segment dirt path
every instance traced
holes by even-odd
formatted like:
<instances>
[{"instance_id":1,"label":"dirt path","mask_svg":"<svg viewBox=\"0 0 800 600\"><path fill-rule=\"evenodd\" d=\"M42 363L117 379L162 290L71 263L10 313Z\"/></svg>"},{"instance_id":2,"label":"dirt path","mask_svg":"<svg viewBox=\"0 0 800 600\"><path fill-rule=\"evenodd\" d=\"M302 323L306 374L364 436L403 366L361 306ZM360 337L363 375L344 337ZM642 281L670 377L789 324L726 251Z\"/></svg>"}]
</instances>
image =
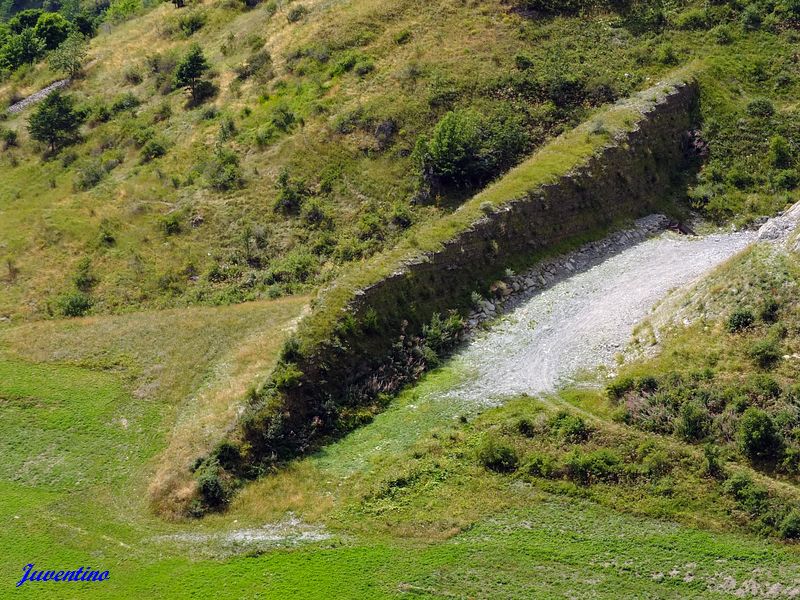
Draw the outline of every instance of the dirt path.
<instances>
[{"instance_id":1,"label":"dirt path","mask_svg":"<svg viewBox=\"0 0 800 600\"><path fill-rule=\"evenodd\" d=\"M535 395L554 391L560 384L581 371L613 363L615 355L625 347L636 324L646 318L653 307L673 289L688 285L753 242L758 235L753 230L702 237L688 237L665 233L629 248L593 267L562 281L535 295L508 314L486 333L471 343L453 359L452 365L466 377L461 384L447 393L448 397L464 402L486 402L498 397L524 393Z\"/></svg>"}]
</instances>

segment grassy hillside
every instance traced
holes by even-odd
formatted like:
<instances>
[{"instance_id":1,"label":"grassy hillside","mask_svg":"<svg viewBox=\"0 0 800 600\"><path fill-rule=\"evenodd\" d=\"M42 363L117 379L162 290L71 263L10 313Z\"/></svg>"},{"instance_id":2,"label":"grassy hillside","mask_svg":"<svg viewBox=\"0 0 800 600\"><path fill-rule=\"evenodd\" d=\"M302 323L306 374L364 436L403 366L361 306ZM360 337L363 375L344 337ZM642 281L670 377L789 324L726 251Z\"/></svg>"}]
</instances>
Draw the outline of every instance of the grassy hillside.
<instances>
[{"instance_id":1,"label":"grassy hillside","mask_svg":"<svg viewBox=\"0 0 800 600\"><path fill-rule=\"evenodd\" d=\"M265 2L251 9L234 2L197 2L179 10L167 3L147 10L116 2L90 46L83 75L68 89L85 119L80 140L52 155L28 137L27 122L34 109L11 115L1 127L18 135L0 156L0 192L5 286L0 291L0 312L16 319L88 311L99 313L200 303L221 304L301 292L333 279L344 265L393 246L421 224L443 215L546 140L587 116L595 107L645 87L665 71L698 56L708 61L706 120L712 160L692 200L718 219L772 212L778 204L773 193L794 186L796 64L791 61L794 32L788 8L759 6L760 23L750 22L743 6L721 5L703 11L689 3L668 3L662 18L651 23L634 11L594 8L584 15L529 13L528 3L435 1L383 3L363 0L356 2ZM174 65L197 43L208 60L215 95L194 107L173 81ZM60 76L43 63L18 69L0 87L0 98L22 98ZM448 132L466 136L474 147L463 161L450 165ZM771 164L768 150L773 133L789 139L789 159ZM750 111L752 99L769 96L771 105Z\"/></svg>"},{"instance_id":2,"label":"grassy hillside","mask_svg":"<svg viewBox=\"0 0 800 600\"><path fill-rule=\"evenodd\" d=\"M49 323L6 330L1 370L16 377L0 377L4 455L21 459L4 463L0 478L0 512L9 525L2 532L4 585L14 586L27 562L54 568L83 566L110 570L111 578L102 584L46 588L52 597L115 597L147 594L160 598L211 594L215 597L386 598L405 596L549 597L564 594L586 596L731 597L747 589L791 589L800 568L795 550L748 535L749 523L729 519L736 506L704 471L697 449L607 422L605 403L583 395L537 401L524 397L476 418L469 407L455 407L439 395L460 377L448 368L432 374L368 426L281 473L248 487L226 514L173 524L153 516L142 493L175 418L192 411L192 402L176 400L228 382L237 365L229 345L244 320L285 318L292 309L284 303L173 314L158 326L177 334L190 322L216 333L207 350L190 354L176 351L184 339L147 351L148 330L136 336L125 329L142 325L138 316ZM614 476L593 480L573 479L568 471L536 471L543 464L558 466L571 454L595 455L605 447L607 453L625 453ZM509 447L519 460L512 469L493 462L487 448ZM44 584L24 584L15 593L39 598ZM46 326L50 340L34 335ZM581 411L593 405L595 416Z\"/></svg>"}]
</instances>

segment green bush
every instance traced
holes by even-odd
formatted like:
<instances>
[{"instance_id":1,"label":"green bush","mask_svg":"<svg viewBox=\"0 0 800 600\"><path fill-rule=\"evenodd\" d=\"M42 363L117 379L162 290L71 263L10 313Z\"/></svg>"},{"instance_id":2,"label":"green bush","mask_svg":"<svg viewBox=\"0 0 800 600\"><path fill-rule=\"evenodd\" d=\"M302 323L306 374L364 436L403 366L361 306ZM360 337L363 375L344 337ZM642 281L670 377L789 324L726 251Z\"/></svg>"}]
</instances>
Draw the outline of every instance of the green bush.
<instances>
[{"instance_id":1,"label":"green bush","mask_svg":"<svg viewBox=\"0 0 800 600\"><path fill-rule=\"evenodd\" d=\"M83 257L78 263L76 272L73 278L73 282L78 290L85 293L90 291L97 283L97 279L93 274L91 270L91 260L87 257Z\"/></svg>"},{"instance_id":2,"label":"green bush","mask_svg":"<svg viewBox=\"0 0 800 600\"><path fill-rule=\"evenodd\" d=\"M221 467L230 471L235 471L239 466L241 462L241 452L239 446L236 445L228 441L221 441L214 449L211 454L211 457L218 462Z\"/></svg>"},{"instance_id":3,"label":"green bush","mask_svg":"<svg viewBox=\"0 0 800 600\"><path fill-rule=\"evenodd\" d=\"M88 190L98 185L106 175L106 171L98 160L94 160L77 170L77 177L73 186L78 190Z\"/></svg>"},{"instance_id":4,"label":"green bush","mask_svg":"<svg viewBox=\"0 0 800 600\"><path fill-rule=\"evenodd\" d=\"M430 137L422 137L418 140L414 154L424 182L437 188L470 187L481 184L511 165L527 146L529 138L518 116L504 109L488 118L473 110L449 111L435 126Z\"/></svg>"},{"instance_id":5,"label":"green bush","mask_svg":"<svg viewBox=\"0 0 800 600\"><path fill-rule=\"evenodd\" d=\"M779 534L782 539L796 539L800 538L800 510L795 508L788 513L781 522L779 528Z\"/></svg>"},{"instance_id":6,"label":"green bush","mask_svg":"<svg viewBox=\"0 0 800 600\"><path fill-rule=\"evenodd\" d=\"M549 425L551 431L565 442L573 444L583 442L589 437L590 429L585 422L580 416L572 414L566 411L561 411L551 418Z\"/></svg>"},{"instance_id":7,"label":"green bush","mask_svg":"<svg viewBox=\"0 0 800 600\"><path fill-rule=\"evenodd\" d=\"M775 135L770 139L769 154L769 160L772 166L781 169L787 169L793 166L794 162L790 145L786 138L780 135Z\"/></svg>"},{"instance_id":8,"label":"green bush","mask_svg":"<svg viewBox=\"0 0 800 600\"><path fill-rule=\"evenodd\" d=\"M514 471L518 468L519 460L515 450L502 442L495 439L494 437L488 436L483 440L478 449L477 456L480 463L486 468L493 471L501 473L509 473Z\"/></svg>"},{"instance_id":9,"label":"green bush","mask_svg":"<svg viewBox=\"0 0 800 600\"><path fill-rule=\"evenodd\" d=\"M752 516L758 516L767 510L768 506L768 494L767 490L756 484L752 480L746 473L736 473L729 478L723 485L723 490L729 495L733 497L739 507L747 512Z\"/></svg>"},{"instance_id":10,"label":"green bush","mask_svg":"<svg viewBox=\"0 0 800 600\"><path fill-rule=\"evenodd\" d=\"M576 450L570 453L565 460L564 466L567 477L571 480L584 485L600 482L617 480L621 471L622 462L619 456L609 449L601 449L585 454Z\"/></svg>"},{"instance_id":11,"label":"green bush","mask_svg":"<svg viewBox=\"0 0 800 600\"><path fill-rule=\"evenodd\" d=\"M763 369L770 369L781 359L782 353L778 342L774 338L771 337L756 341L749 347L747 352L749 356L757 366Z\"/></svg>"},{"instance_id":12,"label":"green bush","mask_svg":"<svg viewBox=\"0 0 800 600\"><path fill-rule=\"evenodd\" d=\"M177 24L180 31L185 37L189 37L201 29L206 23L206 16L203 12L197 11L182 15L178 19Z\"/></svg>"},{"instance_id":13,"label":"green bush","mask_svg":"<svg viewBox=\"0 0 800 600\"><path fill-rule=\"evenodd\" d=\"M294 214L298 213L303 203L309 194L305 181L301 179L293 178L290 175L288 169L283 169L280 173L276 185L278 193L275 203L275 209L282 212Z\"/></svg>"},{"instance_id":14,"label":"green bush","mask_svg":"<svg viewBox=\"0 0 800 600\"><path fill-rule=\"evenodd\" d=\"M793 190L800 185L800 175L796 170L792 169L790 170L783 170L776 173L773 179L773 183L776 189L781 190Z\"/></svg>"},{"instance_id":15,"label":"green bush","mask_svg":"<svg viewBox=\"0 0 800 600\"><path fill-rule=\"evenodd\" d=\"M715 42L720 45L730 45L734 40L734 35L731 27L725 24L721 24L711 30L711 33Z\"/></svg>"},{"instance_id":16,"label":"green bush","mask_svg":"<svg viewBox=\"0 0 800 600\"><path fill-rule=\"evenodd\" d=\"M308 11L306 7L302 5L298 5L293 7L288 11L287 15L287 19L289 23L294 23L302 19L306 15Z\"/></svg>"},{"instance_id":17,"label":"green bush","mask_svg":"<svg viewBox=\"0 0 800 600\"><path fill-rule=\"evenodd\" d=\"M701 8L691 8L679 14L675 20L675 24L678 29L685 30L691 30L704 29L708 23L708 17L706 11Z\"/></svg>"},{"instance_id":18,"label":"green bush","mask_svg":"<svg viewBox=\"0 0 800 600\"><path fill-rule=\"evenodd\" d=\"M16 131L2 127L0 127L0 141L3 145L3 149L6 150L12 147L17 145L18 135Z\"/></svg>"},{"instance_id":19,"label":"green bush","mask_svg":"<svg viewBox=\"0 0 800 600\"><path fill-rule=\"evenodd\" d=\"M218 509L224 506L228 503L231 490L225 483L221 475L220 466L215 460L210 463L203 465L196 474L199 494L204 504L211 509Z\"/></svg>"},{"instance_id":20,"label":"green bush","mask_svg":"<svg viewBox=\"0 0 800 600\"><path fill-rule=\"evenodd\" d=\"M711 424L711 418L706 408L695 401L686 401L681 405L678 418L675 425L675 430L677 434L685 440L691 442L700 441L708 435Z\"/></svg>"},{"instance_id":21,"label":"green bush","mask_svg":"<svg viewBox=\"0 0 800 600\"><path fill-rule=\"evenodd\" d=\"M140 154L141 162L145 163L156 159L162 157L166 154L166 145L162 142L155 139L151 139L144 144Z\"/></svg>"},{"instance_id":22,"label":"green bush","mask_svg":"<svg viewBox=\"0 0 800 600\"><path fill-rule=\"evenodd\" d=\"M228 191L240 188L244 185L244 180L239 163L239 158L235 152L221 146L218 146L209 162L207 163L205 171L206 178L209 186L218 191Z\"/></svg>"},{"instance_id":23,"label":"green bush","mask_svg":"<svg viewBox=\"0 0 800 600\"><path fill-rule=\"evenodd\" d=\"M165 235L169 236L181 233L182 229L183 214L179 211L175 211L163 216L160 220L161 228Z\"/></svg>"},{"instance_id":24,"label":"green bush","mask_svg":"<svg viewBox=\"0 0 800 600\"><path fill-rule=\"evenodd\" d=\"M92 308L92 302L88 295L79 291L62 295L57 301L57 307L58 311L62 316L69 317L79 317L84 315Z\"/></svg>"},{"instance_id":25,"label":"green bush","mask_svg":"<svg viewBox=\"0 0 800 600\"><path fill-rule=\"evenodd\" d=\"M772 116L775 112L775 109L772 101L767 98L755 98L748 103L747 108L747 113L751 116L764 118Z\"/></svg>"},{"instance_id":26,"label":"green bush","mask_svg":"<svg viewBox=\"0 0 800 600\"><path fill-rule=\"evenodd\" d=\"M750 31L758 29L762 23L762 17L758 7L756 4L747 5L741 15L741 24L746 31Z\"/></svg>"},{"instance_id":27,"label":"green bush","mask_svg":"<svg viewBox=\"0 0 800 600\"><path fill-rule=\"evenodd\" d=\"M782 443L771 418L766 412L755 407L750 407L745 411L740 420L737 429L737 439L739 448L746 457L754 461L776 459L782 450Z\"/></svg>"},{"instance_id":28,"label":"green bush","mask_svg":"<svg viewBox=\"0 0 800 600\"><path fill-rule=\"evenodd\" d=\"M732 333L740 332L752 326L755 321L755 318L752 312L748 309L738 309L729 316L727 323L727 330Z\"/></svg>"},{"instance_id":29,"label":"green bush","mask_svg":"<svg viewBox=\"0 0 800 600\"><path fill-rule=\"evenodd\" d=\"M773 323L777 320L777 316L780 309L780 303L773 297L769 295L764 301L760 307L759 312L759 318L766 323Z\"/></svg>"},{"instance_id":30,"label":"green bush","mask_svg":"<svg viewBox=\"0 0 800 600\"><path fill-rule=\"evenodd\" d=\"M446 319L442 319L440 313L435 313L428 324L423 325L423 337L425 340L425 344L439 355L453 347L458 340L459 335L464 326L464 322L458 313L453 312L449 314Z\"/></svg>"},{"instance_id":31,"label":"green bush","mask_svg":"<svg viewBox=\"0 0 800 600\"><path fill-rule=\"evenodd\" d=\"M558 474L558 466L555 460L550 455L539 453L534 453L528 457L525 463L524 470L529 475L535 477L552 478Z\"/></svg>"}]
</instances>

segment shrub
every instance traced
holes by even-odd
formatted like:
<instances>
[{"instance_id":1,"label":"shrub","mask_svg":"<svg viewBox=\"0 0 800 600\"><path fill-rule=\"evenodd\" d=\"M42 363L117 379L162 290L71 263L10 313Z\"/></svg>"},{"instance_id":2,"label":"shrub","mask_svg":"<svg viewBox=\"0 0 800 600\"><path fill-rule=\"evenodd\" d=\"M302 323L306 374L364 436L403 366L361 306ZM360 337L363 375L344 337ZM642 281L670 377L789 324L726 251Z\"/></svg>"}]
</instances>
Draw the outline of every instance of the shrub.
<instances>
[{"instance_id":1,"label":"shrub","mask_svg":"<svg viewBox=\"0 0 800 600\"><path fill-rule=\"evenodd\" d=\"M737 437L738 445L743 454L751 460L771 460L776 459L781 450L782 444L771 418L766 412L755 407L750 407L745 411L740 420L737 430Z\"/></svg>"},{"instance_id":2,"label":"shrub","mask_svg":"<svg viewBox=\"0 0 800 600\"><path fill-rule=\"evenodd\" d=\"M130 110L139 106L141 102L132 92L126 92L115 99L111 106L111 112L115 114L126 110Z\"/></svg>"},{"instance_id":3,"label":"shrub","mask_svg":"<svg viewBox=\"0 0 800 600\"><path fill-rule=\"evenodd\" d=\"M752 516L756 516L764 512L767 508L768 494L767 490L755 484L747 474L739 472L733 475L724 483L723 490L735 499L740 508L746 511Z\"/></svg>"},{"instance_id":4,"label":"shrub","mask_svg":"<svg viewBox=\"0 0 800 600\"><path fill-rule=\"evenodd\" d=\"M776 299L772 296L768 296L761 305L759 309L759 318L766 323L773 323L776 321L780 305Z\"/></svg>"},{"instance_id":5,"label":"shrub","mask_svg":"<svg viewBox=\"0 0 800 600\"><path fill-rule=\"evenodd\" d=\"M701 8L691 8L679 14L676 19L675 24L678 29L689 30L704 29L707 25L707 15L705 10Z\"/></svg>"},{"instance_id":6,"label":"shrub","mask_svg":"<svg viewBox=\"0 0 800 600\"><path fill-rule=\"evenodd\" d=\"M260 81L265 81L273 77L271 54L263 50L258 50L249 57L246 62L235 68L238 79L245 80L252 77L256 77Z\"/></svg>"},{"instance_id":7,"label":"shrub","mask_svg":"<svg viewBox=\"0 0 800 600\"><path fill-rule=\"evenodd\" d=\"M178 28L185 37L189 37L202 28L206 23L206 17L204 13L198 11L183 15L177 19Z\"/></svg>"},{"instance_id":8,"label":"shrub","mask_svg":"<svg viewBox=\"0 0 800 600\"><path fill-rule=\"evenodd\" d=\"M309 194L305 181L301 179L292 178L289 173L288 169L283 169L279 175L276 185L278 193L275 203L275 209L287 213L298 213L304 201Z\"/></svg>"},{"instance_id":9,"label":"shrub","mask_svg":"<svg viewBox=\"0 0 800 600\"><path fill-rule=\"evenodd\" d=\"M308 12L307 8L303 5L298 5L293 7L288 11L287 15L287 19L289 23L294 23L302 19Z\"/></svg>"},{"instance_id":10,"label":"shrub","mask_svg":"<svg viewBox=\"0 0 800 600\"><path fill-rule=\"evenodd\" d=\"M174 211L162 217L160 221L161 228L165 235L170 236L179 234L182 230L183 214L179 211Z\"/></svg>"},{"instance_id":11,"label":"shrub","mask_svg":"<svg viewBox=\"0 0 800 600\"><path fill-rule=\"evenodd\" d=\"M107 172L103 168L99 161L93 161L78 170L76 179L74 185L77 190L87 190L92 188L99 184L105 176Z\"/></svg>"},{"instance_id":12,"label":"shrub","mask_svg":"<svg viewBox=\"0 0 800 600\"><path fill-rule=\"evenodd\" d=\"M78 290L82 292L89 292L93 286L97 283L97 278L91 273L91 264L88 257L85 257L78 262L75 276L73 278L73 282Z\"/></svg>"},{"instance_id":13,"label":"shrub","mask_svg":"<svg viewBox=\"0 0 800 600\"><path fill-rule=\"evenodd\" d=\"M665 43L658 46L656 49L655 55L656 61L664 65L676 65L679 61L672 45L668 43Z\"/></svg>"},{"instance_id":14,"label":"shrub","mask_svg":"<svg viewBox=\"0 0 800 600\"><path fill-rule=\"evenodd\" d=\"M163 157L166 153L166 147L164 143L155 139L151 139L145 143L141 151L141 161L144 163L149 162L157 158Z\"/></svg>"},{"instance_id":15,"label":"shrub","mask_svg":"<svg viewBox=\"0 0 800 600\"><path fill-rule=\"evenodd\" d=\"M215 151L214 154L206 166L205 173L208 185L213 189L220 191L228 191L242 187L244 183L243 176L239 164L239 159L234 151L218 146Z\"/></svg>"},{"instance_id":16,"label":"shrub","mask_svg":"<svg viewBox=\"0 0 800 600\"><path fill-rule=\"evenodd\" d=\"M584 441L589 437L590 430L583 419L580 416L572 414L566 411L560 411L550 420L549 424L551 431L568 443L579 443Z\"/></svg>"},{"instance_id":17,"label":"shrub","mask_svg":"<svg viewBox=\"0 0 800 600\"><path fill-rule=\"evenodd\" d=\"M675 426L676 433L685 440L692 442L699 441L707 436L711 425L711 418L706 408L694 401L685 401L680 408L680 413Z\"/></svg>"},{"instance_id":18,"label":"shrub","mask_svg":"<svg viewBox=\"0 0 800 600\"><path fill-rule=\"evenodd\" d=\"M90 309L92 305L92 300L84 293L79 291L62 295L57 301L57 308L59 313L66 317L79 317L85 315Z\"/></svg>"},{"instance_id":19,"label":"shrub","mask_svg":"<svg viewBox=\"0 0 800 600\"><path fill-rule=\"evenodd\" d=\"M754 362L757 366L763 369L770 369L781 359L782 355L778 342L773 338L766 338L755 342L748 348L748 355Z\"/></svg>"},{"instance_id":20,"label":"shrub","mask_svg":"<svg viewBox=\"0 0 800 600\"><path fill-rule=\"evenodd\" d=\"M138 68L134 66L128 66L123 73L123 78L125 82L131 85L139 85L143 80L142 74Z\"/></svg>"},{"instance_id":21,"label":"shrub","mask_svg":"<svg viewBox=\"0 0 800 600\"><path fill-rule=\"evenodd\" d=\"M738 309L729 316L727 323L727 328L729 332L734 333L740 332L752 326L755 320L753 313L748 309Z\"/></svg>"},{"instance_id":22,"label":"shrub","mask_svg":"<svg viewBox=\"0 0 800 600\"><path fill-rule=\"evenodd\" d=\"M266 277L267 283L305 283L317 270L319 263L318 259L304 248L298 248L288 253L271 267Z\"/></svg>"},{"instance_id":23,"label":"shrub","mask_svg":"<svg viewBox=\"0 0 800 600\"><path fill-rule=\"evenodd\" d=\"M6 150L17 145L18 135L16 131L2 127L0 127L0 140L3 145L3 149Z\"/></svg>"},{"instance_id":24,"label":"shrub","mask_svg":"<svg viewBox=\"0 0 800 600\"><path fill-rule=\"evenodd\" d=\"M534 477L552 478L558 473L558 466L553 458L546 454L534 453L526 461L524 469L527 474Z\"/></svg>"},{"instance_id":25,"label":"shrub","mask_svg":"<svg viewBox=\"0 0 800 600\"><path fill-rule=\"evenodd\" d=\"M489 436L483 440L478 449L477 454L479 462L486 468L493 471L501 473L509 473L514 471L518 468L519 460L516 451L509 446L497 440L493 437Z\"/></svg>"},{"instance_id":26,"label":"shrub","mask_svg":"<svg viewBox=\"0 0 800 600\"><path fill-rule=\"evenodd\" d=\"M707 475L716 479L723 479L725 472L719 447L712 443L708 443L703 446L704 458L704 470Z\"/></svg>"},{"instance_id":27,"label":"shrub","mask_svg":"<svg viewBox=\"0 0 800 600\"><path fill-rule=\"evenodd\" d=\"M762 23L762 18L758 6L751 4L746 6L741 16L741 24L746 31L750 31L758 29Z\"/></svg>"},{"instance_id":28,"label":"shrub","mask_svg":"<svg viewBox=\"0 0 800 600\"><path fill-rule=\"evenodd\" d=\"M229 501L230 490L225 484L222 478L219 464L215 461L204 465L198 470L197 475L198 490L204 504L212 509L218 509L225 505Z\"/></svg>"},{"instance_id":29,"label":"shrub","mask_svg":"<svg viewBox=\"0 0 800 600\"><path fill-rule=\"evenodd\" d=\"M564 464L566 474L569 479L578 483L585 485L603 481L614 481L618 478L621 468L621 459L613 451L606 449L602 449L584 454L577 450L570 453L567 457Z\"/></svg>"},{"instance_id":30,"label":"shrub","mask_svg":"<svg viewBox=\"0 0 800 600\"><path fill-rule=\"evenodd\" d=\"M454 312L449 314L446 319L442 319L440 313L435 313L428 324L423 326L423 336L425 339L425 344L438 354L441 354L453 346L457 341L460 333L464 326L463 319L456 313Z\"/></svg>"},{"instance_id":31,"label":"shrub","mask_svg":"<svg viewBox=\"0 0 800 600\"><path fill-rule=\"evenodd\" d=\"M781 190L793 190L800 185L800 174L795 170L782 170L775 175L773 181L775 188Z\"/></svg>"},{"instance_id":32,"label":"shrub","mask_svg":"<svg viewBox=\"0 0 800 600\"><path fill-rule=\"evenodd\" d=\"M772 101L767 98L755 98L748 103L747 108L747 112L750 116L763 118L772 116L775 111Z\"/></svg>"},{"instance_id":33,"label":"shrub","mask_svg":"<svg viewBox=\"0 0 800 600\"><path fill-rule=\"evenodd\" d=\"M286 363L297 362L303 358L300 342L296 336L290 336L285 342L283 346L279 357L281 361Z\"/></svg>"},{"instance_id":34,"label":"shrub","mask_svg":"<svg viewBox=\"0 0 800 600\"><path fill-rule=\"evenodd\" d=\"M506 111L499 111L488 120L473 110L449 111L435 126L430 137L420 137L414 151L423 181L430 185L449 187L468 187L480 184L511 165L528 144L527 135L518 116Z\"/></svg>"},{"instance_id":35,"label":"shrub","mask_svg":"<svg viewBox=\"0 0 800 600\"><path fill-rule=\"evenodd\" d=\"M237 469L241 462L241 454L239 446L227 441L222 441L216 446L211 455L219 464L223 468L230 471L233 471Z\"/></svg>"},{"instance_id":36,"label":"shrub","mask_svg":"<svg viewBox=\"0 0 800 600\"><path fill-rule=\"evenodd\" d=\"M608 397L613 400L618 401L622 399L624 395L634 389L635 385L634 379L629 377L624 377L622 378L618 378L607 385L606 390Z\"/></svg>"},{"instance_id":37,"label":"shrub","mask_svg":"<svg viewBox=\"0 0 800 600\"><path fill-rule=\"evenodd\" d=\"M781 522L779 528L779 534L782 539L795 539L800 538L800 510L795 508L788 513Z\"/></svg>"},{"instance_id":38,"label":"shrub","mask_svg":"<svg viewBox=\"0 0 800 600\"><path fill-rule=\"evenodd\" d=\"M775 135L770 139L769 154L769 160L772 166L782 169L790 168L794 163L790 146L786 138L780 135Z\"/></svg>"},{"instance_id":39,"label":"shrub","mask_svg":"<svg viewBox=\"0 0 800 600\"><path fill-rule=\"evenodd\" d=\"M734 40L734 36L732 30L728 25L723 24L718 26L711 30L711 33L715 42L719 45L727 45L731 44Z\"/></svg>"}]
</instances>

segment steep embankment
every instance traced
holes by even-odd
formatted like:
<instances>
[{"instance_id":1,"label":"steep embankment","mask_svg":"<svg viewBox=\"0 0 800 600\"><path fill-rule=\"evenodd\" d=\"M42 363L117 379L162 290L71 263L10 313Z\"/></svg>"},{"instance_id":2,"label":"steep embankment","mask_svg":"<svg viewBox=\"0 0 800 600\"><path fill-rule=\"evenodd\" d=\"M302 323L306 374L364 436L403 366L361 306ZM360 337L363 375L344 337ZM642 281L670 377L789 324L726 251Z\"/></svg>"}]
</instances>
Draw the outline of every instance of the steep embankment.
<instances>
[{"instance_id":1,"label":"steep embankment","mask_svg":"<svg viewBox=\"0 0 800 600\"><path fill-rule=\"evenodd\" d=\"M519 267L589 237L595 237L620 220L647 213L668 195L692 161L686 134L694 123L697 88L689 72L683 72L624 102L620 102L577 129L553 142L485 191L468 201L455 213L419 232L415 239L343 277L321 294L311 315L301 323L297 339L286 347L271 384L259 393L241 424L239 436L246 444L231 458L228 445L208 459L200 477L216 479L223 463L236 473L244 465L269 463L302 452L326 435L347 431L376 411L379 394L393 391L425 366L407 340L422 333L435 314L468 307L472 293L483 290L509 266Z\"/></svg>"}]
</instances>

